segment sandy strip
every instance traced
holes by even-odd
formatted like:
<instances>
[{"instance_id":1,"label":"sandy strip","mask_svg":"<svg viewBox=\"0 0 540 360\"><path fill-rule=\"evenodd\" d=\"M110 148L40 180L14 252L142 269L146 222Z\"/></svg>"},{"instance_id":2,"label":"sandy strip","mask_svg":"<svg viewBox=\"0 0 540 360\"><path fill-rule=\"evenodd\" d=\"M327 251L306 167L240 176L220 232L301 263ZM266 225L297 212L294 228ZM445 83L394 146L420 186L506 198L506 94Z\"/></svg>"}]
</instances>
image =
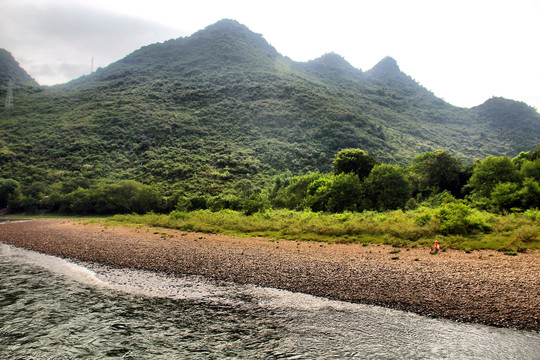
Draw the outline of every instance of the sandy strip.
<instances>
[{"instance_id":1,"label":"sandy strip","mask_svg":"<svg viewBox=\"0 0 540 360\"><path fill-rule=\"evenodd\" d=\"M540 331L540 251L531 252L514 257L491 251L476 251L470 254L452 250L434 255L429 255L429 249L404 249L399 253L392 254L393 247L314 243L282 240L276 242L255 238L246 239L220 235L189 233L167 229L124 227L106 227L98 224L84 225L76 221L49 219L26 222L0 224L0 241L6 243L63 257L103 263L117 266L205 276L216 279L283 289L352 302L381 305L434 317L442 317L459 321L483 323L490 325Z\"/></svg>"}]
</instances>

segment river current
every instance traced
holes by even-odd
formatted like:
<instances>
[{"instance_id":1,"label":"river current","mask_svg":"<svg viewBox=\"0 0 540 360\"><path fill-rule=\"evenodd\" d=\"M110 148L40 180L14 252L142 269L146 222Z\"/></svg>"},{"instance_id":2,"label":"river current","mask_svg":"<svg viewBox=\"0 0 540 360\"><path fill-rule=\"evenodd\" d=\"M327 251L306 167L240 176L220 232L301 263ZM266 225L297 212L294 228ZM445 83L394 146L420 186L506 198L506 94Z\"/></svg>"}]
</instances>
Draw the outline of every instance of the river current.
<instances>
[{"instance_id":1,"label":"river current","mask_svg":"<svg viewBox=\"0 0 540 360\"><path fill-rule=\"evenodd\" d=\"M267 288L219 282L195 276L176 277L160 273L113 268L97 264L74 262L0 243L0 359L354 359L540 359L540 334L422 317L414 314L372 306L329 300L308 295Z\"/></svg>"}]
</instances>

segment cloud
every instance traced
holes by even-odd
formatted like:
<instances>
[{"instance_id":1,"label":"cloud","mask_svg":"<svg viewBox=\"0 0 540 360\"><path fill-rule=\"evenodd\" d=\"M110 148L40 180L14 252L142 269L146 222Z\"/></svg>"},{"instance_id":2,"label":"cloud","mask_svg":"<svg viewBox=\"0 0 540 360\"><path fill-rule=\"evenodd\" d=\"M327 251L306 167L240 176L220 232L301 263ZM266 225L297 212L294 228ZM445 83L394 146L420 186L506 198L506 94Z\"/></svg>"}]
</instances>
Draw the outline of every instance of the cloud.
<instances>
[{"instance_id":1,"label":"cloud","mask_svg":"<svg viewBox=\"0 0 540 360\"><path fill-rule=\"evenodd\" d=\"M78 3L61 3L52 1L32 2L6 0L0 7L0 46L11 52L23 67L42 84L61 83L90 72L91 68L91 58L94 57L94 68L103 67L114 61L118 60L142 46L180 36L179 30L146 20L97 10Z\"/></svg>"}]
</instances>

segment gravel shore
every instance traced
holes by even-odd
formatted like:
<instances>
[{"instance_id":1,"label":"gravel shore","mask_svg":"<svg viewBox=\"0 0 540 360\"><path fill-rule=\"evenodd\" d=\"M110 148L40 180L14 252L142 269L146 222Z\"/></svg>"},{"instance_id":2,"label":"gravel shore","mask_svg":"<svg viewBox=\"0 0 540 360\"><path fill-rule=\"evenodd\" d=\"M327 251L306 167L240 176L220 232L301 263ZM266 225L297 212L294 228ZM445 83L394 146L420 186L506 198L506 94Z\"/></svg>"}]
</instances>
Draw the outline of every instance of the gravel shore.
<instances>
[{"instance_id":1,"label":"gravel shore","mask_svg":"<svg viewBox=\"0 0 540 360\"><path fill-rule=\"evenodd\" d=\"M50 219L40 219L27 222L0 224L0 242L63 257L102 263L116 266L169 272L178 274L201 275L215 279L282 289L347 301L377 305L409 311L428 316L452 319L457 321L482 323L495 326L540 331L540 255L538 251L511 256L492 251L475 251L469 254L454 249L431 256L427 248L403 249L399 252L388 246L331 244L282 240L273 241L257 238L246 239L214 234L187 233L180 231L142 227L107 227L97 224L85 225L77 221Z\"/></svg>"}]
</instances>

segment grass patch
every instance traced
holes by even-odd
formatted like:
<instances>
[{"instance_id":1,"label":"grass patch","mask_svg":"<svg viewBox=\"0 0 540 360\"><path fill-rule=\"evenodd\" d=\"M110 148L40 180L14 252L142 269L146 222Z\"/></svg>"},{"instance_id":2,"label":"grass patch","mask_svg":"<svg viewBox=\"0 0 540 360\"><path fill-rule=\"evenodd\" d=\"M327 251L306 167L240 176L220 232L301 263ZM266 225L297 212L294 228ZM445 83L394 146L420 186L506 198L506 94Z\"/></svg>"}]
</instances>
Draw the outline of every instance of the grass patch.
<instances>
[{"instance_id":1,"label":"grass patch","mask_svg":"<svg viewBox=\"0 0 540 360\"><path fill-rule=\"evenodd\" d=\"M7 214L0 217L0 219L34 219L56 219L77 220L103 220L108 218L102 215L86 215L82 216L74 215L67 215L55 213L48 213L46 212L38 214L32 213L25 213Z\"/></svg>"},{"instance_id":2,"label":"grass patch","mask_svg":"<svg viewBox=\"0 0 540 360\"><path fill-rule=\"evenodd\" d=\"M475 210L465 214L473 217L475 222L488 225L471 227L467 233L449 234L448 227L440 227L442 219L435 216L437 209L422 207L405 212L401 211L348 213L339 214L318 213L307 211L273 210L247 215L237 211L225 210L214 212L207 210L188 212L173 211L169 215L151 213L144 215L118 215L108 218L86 218L91 222L100 222L111 225L142 225L175 229L190 232L217 233L241 237L263 237L273 239L284 239L330 243L357 243L365 246L369 244L387 244L395 247L395 254L399 253L399 248L420 247L431 247L436 239L439 243L442 251L450 248L471 251L488 249L501 251L539 249L540 241L536 235L540 225L540 218L520 214L498 215Z\"/></svg>"}]
</instances>

